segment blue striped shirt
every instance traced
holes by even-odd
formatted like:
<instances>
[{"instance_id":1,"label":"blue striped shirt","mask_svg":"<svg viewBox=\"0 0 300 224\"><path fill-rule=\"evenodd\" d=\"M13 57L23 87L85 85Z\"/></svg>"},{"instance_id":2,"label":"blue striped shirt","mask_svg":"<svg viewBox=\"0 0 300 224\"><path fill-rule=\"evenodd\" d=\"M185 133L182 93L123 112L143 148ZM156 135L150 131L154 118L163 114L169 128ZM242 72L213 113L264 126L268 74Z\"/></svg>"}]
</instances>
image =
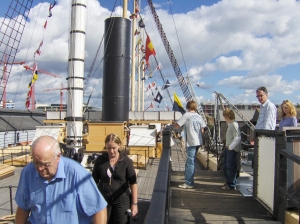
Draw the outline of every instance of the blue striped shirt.
<instances>
[{"instance_id":1,"label":"blue striped shirt","mask_svg":"<svg viewBox=\"0 0 300 224\"><path fill-rule=\"evenodd\" d=\"M265 103L261 105L259 117L256 125L255 128L256 129L275 130L276 124L277 109L275 105L269 101L269 98Z\"/></svg>"}]
</instances>

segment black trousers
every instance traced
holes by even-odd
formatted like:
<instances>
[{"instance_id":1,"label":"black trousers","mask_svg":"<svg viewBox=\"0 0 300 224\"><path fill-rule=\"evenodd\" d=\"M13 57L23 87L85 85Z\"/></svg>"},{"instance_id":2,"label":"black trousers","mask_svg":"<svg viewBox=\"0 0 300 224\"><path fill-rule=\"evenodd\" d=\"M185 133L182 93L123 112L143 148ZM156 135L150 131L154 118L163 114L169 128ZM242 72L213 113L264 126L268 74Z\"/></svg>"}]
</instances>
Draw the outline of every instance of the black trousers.
<instances>
[{"instance_id":1,"label":"black trousers","mask_svg":"<svg viewBox=\"0 0 300 224\"><path fill-rule=\"evenodd\" d=\"M108 224L128 224L129 222L128 216L126 211L127 211L128 208L130 208L130 201L129 197L127 193L124 193L119 197L115 199L106 199L107 203L108 203L107 208L107 214Z\"/></svg>"}]
</instances>

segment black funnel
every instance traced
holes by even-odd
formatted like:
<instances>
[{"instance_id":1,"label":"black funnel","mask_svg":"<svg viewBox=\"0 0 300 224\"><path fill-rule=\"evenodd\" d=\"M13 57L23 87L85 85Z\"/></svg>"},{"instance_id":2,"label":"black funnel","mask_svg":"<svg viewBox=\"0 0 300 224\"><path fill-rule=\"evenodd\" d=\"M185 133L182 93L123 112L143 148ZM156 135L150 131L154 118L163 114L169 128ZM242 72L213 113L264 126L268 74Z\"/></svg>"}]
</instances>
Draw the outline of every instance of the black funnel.
<instances>
[{"instance_id":1,"label":"black funnel","mask_svg":"<svg viewBox=\"0 0 300 224\"><path fill-rule=\"evenodd\" d=\"M123 122L128 120L129 116L129 96L130 74L130 55L131 43L130 45L131 37L131 21L121 17L114 17L105 20L105 30L104 51L103 82L102 109L102 121L108 121Z\"/></svg>"}]
</instances>

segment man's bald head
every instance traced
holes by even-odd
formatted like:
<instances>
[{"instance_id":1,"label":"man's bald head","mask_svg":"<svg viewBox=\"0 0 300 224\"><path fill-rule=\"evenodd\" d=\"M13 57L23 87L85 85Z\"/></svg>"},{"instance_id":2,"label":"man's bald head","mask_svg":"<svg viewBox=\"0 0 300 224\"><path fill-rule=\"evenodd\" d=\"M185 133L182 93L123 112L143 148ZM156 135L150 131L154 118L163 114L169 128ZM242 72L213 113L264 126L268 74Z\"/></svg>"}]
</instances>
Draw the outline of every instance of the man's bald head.
<instances>
[{"instance_id":1,"label":"man's bald head","mask_svg":"<svg viewBox=\"0 0 300 224\"><path fill-rule=\"evenodd\" d=\"M32 154L40 153L45 154L50 154L55 153L53 154L58 155L60 154L60 150L59 143L51 136L41 136L34 141L32 145Z\"/></svg>"},{"instance_id":2,"label":"man's bald head","mask_svg":"<svg viewBox=\"0 0 300 224\"><path fill-rule=\"evenodd\" d=\"M60 149L59 144L53 137L49 136L41 136L34 141L32 145L32 159L37 171L40 175L42 177L48 181L51 181L55 175L57 171L59 162L60 160Z\"/></svg>"}]
</instances>

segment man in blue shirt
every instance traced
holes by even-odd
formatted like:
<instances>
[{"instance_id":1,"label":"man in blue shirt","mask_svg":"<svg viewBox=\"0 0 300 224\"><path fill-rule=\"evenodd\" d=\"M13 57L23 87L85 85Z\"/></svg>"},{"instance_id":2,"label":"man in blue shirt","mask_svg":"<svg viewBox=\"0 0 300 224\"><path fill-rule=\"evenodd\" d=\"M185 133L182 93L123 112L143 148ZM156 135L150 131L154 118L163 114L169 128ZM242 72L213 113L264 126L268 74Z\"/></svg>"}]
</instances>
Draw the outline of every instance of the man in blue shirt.
<instances>
[{"instance_id":1,"label":"man in blue shirt","mask_svg":"<svg viewBox=\"0 0 300 224\"><path fill-rule=\"evenodd\" d=\"M272 104L268 98L268 92L266 88L267 87L258 87L256 91L256 96L261 104L259 116L258 120L256 124L255 129L275 130L276 124L277 110L276 106L273 103Z\"/></svg>"},{"instance_id":2,"label":"man in blue shirt","mask_svg":"<svg viewBox=\"0 0 300 224\"><path fill-rule=\"evenodd\" d=\"M73 160L61 156L59 144L55 139L49 136L41 136L32 145L32 155L33 163L28 164L22 171L20 178L18 187L15 198L18 207L16 213L16 224L25 224L29 216L30 224L41 224L46 223L57 224L62 223L77 224L89 224L93 218L95 224L105 224L107 220L106 202L100 193L90 173L77 162Z\"/></svg>"}]
</instances>

